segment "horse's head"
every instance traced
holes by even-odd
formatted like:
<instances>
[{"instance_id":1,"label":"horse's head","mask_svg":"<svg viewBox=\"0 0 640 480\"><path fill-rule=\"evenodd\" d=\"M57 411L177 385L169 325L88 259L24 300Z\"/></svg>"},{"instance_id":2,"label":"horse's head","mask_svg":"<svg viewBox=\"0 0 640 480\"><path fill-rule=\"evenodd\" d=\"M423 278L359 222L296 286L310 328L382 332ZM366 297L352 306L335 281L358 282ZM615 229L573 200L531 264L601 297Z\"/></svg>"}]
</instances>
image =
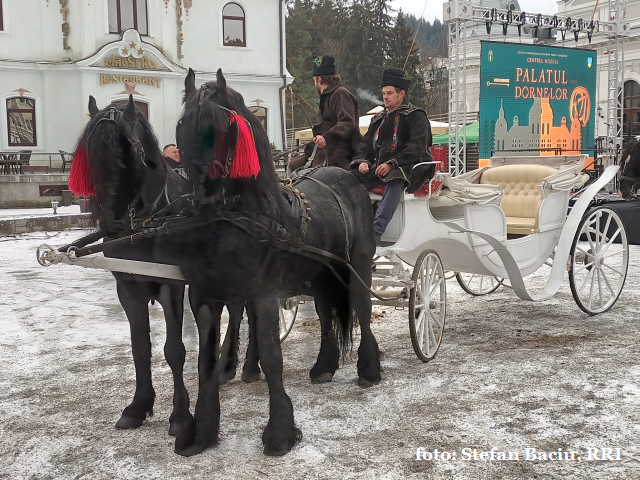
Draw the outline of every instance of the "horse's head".
<instances>
[{"instance_id":1,"label":"horse's head","mask_svg":"<svg viewBox=\"0 0 640 480\"><path fill-rule=\"evenodd\" d=\"M98 202L92 202L94 220L99 218L103 227L111 231L111 222L128 216L128 207L139 194L147 170L161 167L161 155L156 138L150 125L136 108L131 95L126 104L112 104L99 111L93 96L89 101L90 120L79 141L73 164L75 171L70 172L70 187L78 193L93 194ZM87 186L83 192L79 192L71 185L83 185ZM86 160L82 166L83 155Z\"/></svg>"},{"instance_id":2,"label":"horse's head","mask_svg":"<svg viewBox=\"0 0 640 480\"><path fill-rule=\"evenodd\" d=\"M623 151L620 166L618 180L619 178L619 194L626 200L630 200L637 190L640 185L640 142L636 140L631 140L627 145Z\"/></svg>"},{"instance_id":3,"label":"horse's head","mask_svg":"<svg viewBox=\"0 0 640 480\"><path fill-rule=\"evenodd\" d=\"M194 71L190 69L185 81L184 104L184 113L177 126L176 138L184 162L189 170L189 176L204 184L207 178L252 178L257 176L266 157L270 161L270 151L268 139L259 122L245 105L242 95L229 87L221 70L218 70L216 81L206 83L196 89Z\"/></svg>"}]
</instances>

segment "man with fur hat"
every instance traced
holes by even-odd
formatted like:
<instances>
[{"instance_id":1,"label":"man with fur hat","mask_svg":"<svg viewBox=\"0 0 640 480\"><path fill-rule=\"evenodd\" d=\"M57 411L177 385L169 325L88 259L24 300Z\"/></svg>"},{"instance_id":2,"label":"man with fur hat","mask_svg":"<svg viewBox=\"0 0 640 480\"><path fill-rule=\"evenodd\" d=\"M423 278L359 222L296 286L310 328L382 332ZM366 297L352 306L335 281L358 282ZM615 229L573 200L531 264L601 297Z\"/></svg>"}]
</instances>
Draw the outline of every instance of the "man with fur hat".
<instances>
[{"instance_id":1,"label":"man with fur hat","mask_svg":"<svg viewBox=\"0 0 640 480\"><path fill-rule=\"evenodd\" d=\"M320 96L318 122L312 129L314 135L313 141L305 147L304 156L291 160L288 170L292 171L306 164L311 159L311 166L337 166L348 170L355 151L359 146L362 138L359 128L359 109L357 99L342 85L340 76L336 74L335 58L329 55L325 55L314 60L313 75L314 83Z\"/></svg>"},{"instance_id":2,"label":"man with fur hat","mask_svg":"<svg viewBox=\"0 0 640 480\"><path fill-rule=\"evenodd\" d=\"M380 185L385 185L385 191L381 202L375 214L374 229L378 245L398 205L405 187L409 193L415 192L432 174L434 170L430 165L425 168L412 169L417 163L433 160L427 149L433 144L430 124L425 111L408 102L405 95L411 83L402 70L393 68L383 71L381 85L385 109L373 117L360 147L357 151L351 164L352 172L361 179L368 190Z\"/></svg>"}]
</instances>

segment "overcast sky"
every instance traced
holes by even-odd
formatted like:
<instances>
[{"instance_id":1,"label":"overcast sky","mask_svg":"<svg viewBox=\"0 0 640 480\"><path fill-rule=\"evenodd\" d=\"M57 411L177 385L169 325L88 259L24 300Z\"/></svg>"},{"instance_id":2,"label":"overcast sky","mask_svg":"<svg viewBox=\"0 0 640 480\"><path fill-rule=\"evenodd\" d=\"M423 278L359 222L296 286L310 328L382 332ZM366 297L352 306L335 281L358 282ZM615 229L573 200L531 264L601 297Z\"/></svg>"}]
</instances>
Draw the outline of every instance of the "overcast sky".
<instances>
[{"instance_id":1,"label":"overcast sky","mask_svg":"<svg viewBox=\"0 0 640 480\"><path fill-rule=\"evenodd\" d=\"M519 0L520 7L526 12L536 13L551 14L557 13L557 4L556 0ZM424 0L393 0L393 7L396 9L401 9L405 12L413 14L419 19L425 6ZM425 20L432 21L436 18L442 20L443 2L440 0L427 0L427 4L424 16Z\"/></svg>"}]
</instances>

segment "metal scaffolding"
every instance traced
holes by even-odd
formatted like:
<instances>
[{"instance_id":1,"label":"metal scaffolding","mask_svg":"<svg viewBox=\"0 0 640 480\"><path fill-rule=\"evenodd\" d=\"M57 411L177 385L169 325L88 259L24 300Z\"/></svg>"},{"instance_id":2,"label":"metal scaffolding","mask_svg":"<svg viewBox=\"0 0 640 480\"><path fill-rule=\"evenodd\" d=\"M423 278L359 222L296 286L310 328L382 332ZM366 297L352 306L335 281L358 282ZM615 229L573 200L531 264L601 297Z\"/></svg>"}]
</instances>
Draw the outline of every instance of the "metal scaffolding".
<instances>
[{"instance_id":1,"label":"metal scaffolding","mask_svg":"<svg viewBox=\"0 0 640 480\"><path fill-rule=\"evenodd\" d=\"M615 161L622 145L622 108L624 77L624 56L623 41L629 34L629 22L625 20L626 0L609 0L610 21L604 22L591 20L575 19L537 13L528 13L473 5L470 0L452 0L444 3L443 10L444 23L448 23L449 42L449 171L453 176L466 172L466 142L465 127L467 110L466 99L466 74L467 66L466 43L466 32L467 22L486 23L488 33L494 24L502 26L502 33L506 35L507 27L516 26L520 35L523 25L535 29L553 29L558 31L564 40L567 33L573 34L576 43L580 35L586 35L590 43L593 35L604 34L608 40L608 78L607 143L610 158Z\"/></svg>"}]
</instances>

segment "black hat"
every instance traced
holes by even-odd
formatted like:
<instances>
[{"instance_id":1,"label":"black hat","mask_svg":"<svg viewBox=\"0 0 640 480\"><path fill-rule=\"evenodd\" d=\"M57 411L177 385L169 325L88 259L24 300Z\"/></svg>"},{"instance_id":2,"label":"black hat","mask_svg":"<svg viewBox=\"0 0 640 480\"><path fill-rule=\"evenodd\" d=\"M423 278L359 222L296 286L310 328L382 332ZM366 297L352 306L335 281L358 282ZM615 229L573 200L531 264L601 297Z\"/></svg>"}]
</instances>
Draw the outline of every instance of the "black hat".
<instances>
[{"instance_id":1,"label":"black hat","mask_svg":"<svg viewBox=\"0 0 640 480\"><path fill-rule=\"evenodd\" d=\"M390 86L397 87L403 90L408 90L410 85L410 81L408 77L406 77L404 71L400 69L395 68L391 68L384 71L382 75L381 86L382 87Z\"/></svg>"},{"instance_id":2,"label":"black hat","mask_svg":"<svg viewBox=\"0 0 640 480\"><path fill-rule=\"evenodd\" d=\"M321 57L317 57L314 61L313 72L313 76L336 75L335 58L330 55L325 55Z\"/></svg>"}]
</instances>

